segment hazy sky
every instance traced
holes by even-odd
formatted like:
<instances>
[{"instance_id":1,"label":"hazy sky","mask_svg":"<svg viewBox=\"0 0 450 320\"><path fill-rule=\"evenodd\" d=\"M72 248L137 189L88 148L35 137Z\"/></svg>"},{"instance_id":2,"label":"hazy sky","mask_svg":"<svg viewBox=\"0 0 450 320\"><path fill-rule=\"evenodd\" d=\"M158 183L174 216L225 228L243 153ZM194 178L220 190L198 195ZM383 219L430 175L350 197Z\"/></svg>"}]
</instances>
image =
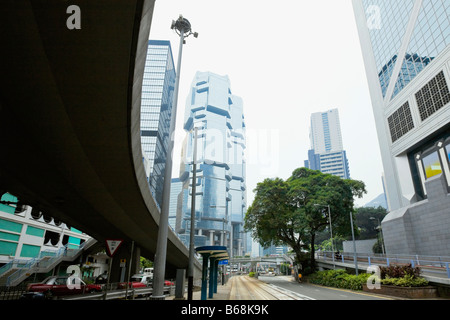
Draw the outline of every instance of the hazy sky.
<instances>
[{"instance_id":1,"label":"hazy sky","mask_svg":"<svg viewBox=\"0 0 450 320\"><path fill-rule=\"evenodd\" d=\"M335 108L339 109L343 142L349 161L351 178L365 182L368 193L364 198L356 201L357 206L362 206L383 192L381 177L383 171L373 115L359 40L351 0L280 0L276 1L256 0L156 0L150 35L151 40L170 40L176 64L179 47L179 37L170 27L173 20L177 20L180 14L189 20L194 31L200 33L197 39L192 36L187 39L183 49L177 121L177 135L174 156L174 177L178 177L181 140L185 135L181 128L184 120L185 102L196 71L208 71L229 77L233 94L242 97L247 128L247 188L248 206L253 201L256 184L268 177L278 177L287 179L296 168L303 167L310 144L309 138L310 114Z\"/></svg>"}]
</instances>

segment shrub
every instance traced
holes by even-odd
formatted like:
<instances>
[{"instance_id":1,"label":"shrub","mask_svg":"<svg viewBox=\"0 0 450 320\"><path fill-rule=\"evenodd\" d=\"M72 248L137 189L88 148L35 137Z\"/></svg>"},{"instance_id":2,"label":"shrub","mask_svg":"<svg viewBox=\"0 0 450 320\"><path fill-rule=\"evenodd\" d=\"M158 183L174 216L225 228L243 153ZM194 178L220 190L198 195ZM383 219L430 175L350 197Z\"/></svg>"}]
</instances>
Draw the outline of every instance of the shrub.
<instances>
[{"instance_id":1,"label":"shrub","mask_svg":"<svg viewBox=\"0 0 450 320\"><path fill-rule=\"evenodd\" d=\"M366 283L368 278L372 275L365 273L357 275L359 276L347 274L345 270L339 270L334 270L320 271L315 273L309 277L309 281L316 284L333 287L346 289L357 290L362 290L362 285Z\"/></svg>"},{"instance_id":2,"label":"shrub","mask_svg":"<svg viewBox=\"0 0 450 320\"><path fill-rule=\"evenodd\" d=\"M382 280L388 277L391 278L402 278L406 276L407 275L411 276L413 278L418 278L420 275L420 268L416 267L413 268L411 264L408 265L404 266L402 266L392 265L388 267L380 267L381 275L380 275Z\"/></svg>"},{"instance_id":3,"label":"shrub","mask_svg":"<svg viewBox=\"0 0 450 320\"><path fill-rule=\"evenodd\" d=\"M249 274L249 277L254 277L255 276L255 272L249 272L248 276Z\"/></svg>"},{"instance_id":4,"label":"shrub","mask_svg":"<svg viewBox=\"0 0 450 320\"><path fill-rule=\"evenodd\" d=\"M429 282L425 279L420 277L414 277L413 275L407 274L406 275L400 278L392 278L388 277L384 279L381 280L381 283L385 285L391 285L403 287L416 287L427 286Z\"/></svg>"},{"instance_id":5,"label":"shrub","mask_svg":"<svg viewBox=\"0 0 450 320\"><path fill-rule=\"evenodd\" d=\"M369 278L373 274L363 273L357 275L359 276L347 274L345 270L328 270L324 271L320 271L313 274L308 278L311 283L332 287L355 290L362 290L363 284L366 284ZM413 268L406 266L407 267L390 268L386 268L385 272L382 272L381 284L405 287L415 287L426 286L428 285L428 281L418 276L418 268ZM393 277L389 276L389 274L397 276Z\"/></svg>"}]
</instances>

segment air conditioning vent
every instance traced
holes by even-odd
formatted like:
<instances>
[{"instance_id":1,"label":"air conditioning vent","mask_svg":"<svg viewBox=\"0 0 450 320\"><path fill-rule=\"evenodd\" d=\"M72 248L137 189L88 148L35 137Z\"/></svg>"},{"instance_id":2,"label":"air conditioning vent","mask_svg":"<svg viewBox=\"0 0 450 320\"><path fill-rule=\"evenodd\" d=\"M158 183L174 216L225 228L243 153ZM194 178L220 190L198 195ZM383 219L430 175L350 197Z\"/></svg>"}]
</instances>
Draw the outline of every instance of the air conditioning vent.
<instances>
[{"instance_id":1,"label":"air conditioning vent","mask_svg":"<svg viewBox=\"0 0 450 320\"><path fill-rule=\"evenodd\" d=\"M425 85L420 91L415 94L418 106L420 116L422 121L426 120L429 117L450 102L450 94L446 80L442 70L438 75Z\"/></svg>"},{"instance_id":2,"label":"air conditioning vent","mask_svg":"<svg viewBox=\"0 0 450 320\"><path fill-rule=\"evenodd\" d=\"M388 122L390 130L392 141L393 143L399 139L407 133L414 128L414 124L410 109L409 102L407 102L403 105L388 118Z\"/></svg>"}]
</instances>

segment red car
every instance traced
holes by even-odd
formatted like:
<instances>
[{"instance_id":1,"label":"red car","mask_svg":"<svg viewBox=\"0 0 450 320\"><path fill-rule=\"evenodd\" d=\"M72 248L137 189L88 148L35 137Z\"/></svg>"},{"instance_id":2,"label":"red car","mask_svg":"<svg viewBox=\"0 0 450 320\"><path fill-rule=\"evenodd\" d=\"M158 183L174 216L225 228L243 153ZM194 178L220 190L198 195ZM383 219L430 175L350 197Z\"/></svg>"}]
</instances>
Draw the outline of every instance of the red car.
<instances>
[{"instance_id":1,"label":"red car","mask_svg":"<svg viewBox=\"0 0 450 320\"><path fill-rule=\"evenodd\" d=\"M43 281L41 283L29 284L27 288L28 293L24 294L24 298L33 298L33 295L38 294L42 295L43 294L45 298L50 299L55 296L60 296L71 295L103 291L101 285L95 284L87 284L78 277L74 276L52 276L47 278Z\"/></svg>"},{"instance_id":2,"label":"red car","mask_svg":"<svg viewBox=\"0 0 450 320\"><path fill-rule=\"evenodd\" d=\"M134 282L128 282L128 288L143 288L148 286L145 283L133 281ZM126 284L124 281L123 283L119 283L118 288L120 289L124 289L126 288Z\"/></svg>"}]
</instances>

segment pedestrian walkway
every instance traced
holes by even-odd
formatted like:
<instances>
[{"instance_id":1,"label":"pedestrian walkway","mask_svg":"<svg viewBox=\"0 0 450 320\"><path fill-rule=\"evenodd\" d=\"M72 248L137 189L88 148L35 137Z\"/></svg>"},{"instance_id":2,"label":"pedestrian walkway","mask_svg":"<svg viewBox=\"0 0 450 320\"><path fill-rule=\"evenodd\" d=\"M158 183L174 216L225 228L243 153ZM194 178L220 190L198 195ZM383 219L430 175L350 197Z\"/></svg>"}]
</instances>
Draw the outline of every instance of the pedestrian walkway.
<instances>
[{"instance_id":1,"label":"pedestrian walkway","mask_svg":"<svg viewBox=\"0 0 450 320\"><path fill-rule=\"evenodd\" d=\"M229 281L224 285L218 284L217 287L217 293L214 293L213 298L209 298L206 300L229 300L230 298L230 294L232 287L232 285L233 281ZM193 300L201 300L201 290L199 289L193 292ZM172 296L170 296L165 299L167 300L172 300L176 297ZM185 299L187 299L187 291L184 296Z\"/></svg>"}]
</instances>

